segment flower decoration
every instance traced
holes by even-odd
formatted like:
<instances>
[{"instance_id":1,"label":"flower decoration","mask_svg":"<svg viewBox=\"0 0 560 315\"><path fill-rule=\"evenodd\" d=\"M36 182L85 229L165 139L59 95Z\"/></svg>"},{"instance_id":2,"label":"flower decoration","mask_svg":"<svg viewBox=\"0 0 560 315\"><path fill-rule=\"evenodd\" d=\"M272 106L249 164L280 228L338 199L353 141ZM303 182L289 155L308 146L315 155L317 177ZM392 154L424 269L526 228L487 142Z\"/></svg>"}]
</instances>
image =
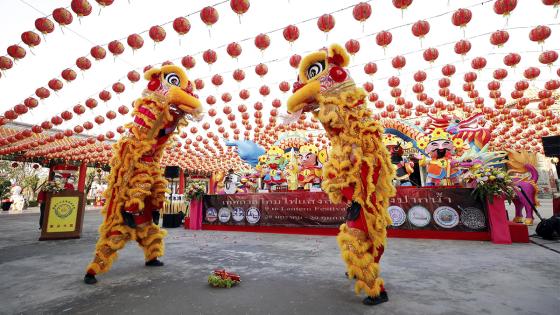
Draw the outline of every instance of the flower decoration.
<instances>
[{"instance_id":1,"label":"flower decoration","mask_svg":"<svg viewBox=\"0 0 560 315\"><path fill-rule=\"evenodd\" d=\"M202 199L202 198L206 192L206 185L204 181L197 180L193 180L186 183L185 192L185 197L187 201L189 201L193 199L198 199L198 200Z\"/></svg>"},{"instance_id":2,"label":"flower decoration","mask_svg":"<svg viewBox=\"0 0 560 315\"><path fill-rule=\"evenodd\" d=\"M230 288L235 285L239 284L241 281L240 276L232 272L227 272L223 269L218 269L213 272L208 278L208 282L211 286L215 287L224 288Z\"/></svg>"},{"instance_id":3,"label":"flower decoration","mask_svg":"<svg viewBox=\"0 0 560 315\"><path fill-rule=\"evenodd\" d=\"M504 170L494 167L487 167L485 168L481 167L470 172L466 174L464 180L468 183L476 183L475 189L473 191L473 195L480 200L488 199L491 204L494 196L502 196L510 203L516 197L515 189L516 189L512 179Z\"/></svg>"},{"instance_id":4,"label":"flower decoration","mask_svg":"<svg viewBox=\"0 0 560 315\"><path fill-rule=\"evenodd\" d=\"M64 190L64 188L62 184L58 181L49 181L43 186L42 191L52 193L58 193Z\"/></svg>"}]
</instances>

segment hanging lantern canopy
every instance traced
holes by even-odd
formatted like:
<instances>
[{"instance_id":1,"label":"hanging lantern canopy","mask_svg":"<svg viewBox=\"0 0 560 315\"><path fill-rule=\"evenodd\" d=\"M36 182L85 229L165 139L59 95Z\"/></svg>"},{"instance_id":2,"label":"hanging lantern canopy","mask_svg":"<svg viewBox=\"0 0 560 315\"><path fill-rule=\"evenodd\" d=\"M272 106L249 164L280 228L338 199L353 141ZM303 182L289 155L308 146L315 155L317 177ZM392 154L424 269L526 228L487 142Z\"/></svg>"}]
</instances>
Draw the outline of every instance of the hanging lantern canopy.
<instances>
[{"instance_id":1,"label":"hanging lantern canopy","mask_svg":"<svg viewBox=\"0 0 560 315\"><path fill-rule=\"evenodd\" d=\"M127 37L127 44L133 49L133 53L134 51L143 47L144 41L142 37L140 35L136 34L132 34Z\"/></svg>"},{"instance_id":2,"label":"hanging lantern canopy","mask_svg":"<svg viewBox=\"0 0 560 315\"><path fill-rule=\"evenodd\" d=\"M127 77L131 83L134 83L139 81L140 79L140 74L136 71L132 70L127 73Z\"/></svg>"},{"instance_id":3,"label":"hanging lantern canopy","mask_svg":"<svg viewBox=\"0 0 560 315\"><path fill-rule=\"evenodd\" d=\"M437 59L439 55L439 51L435 48L428 48L423 52L423 56L424 60L430 63L432 63Z\"/></svg>"},{"instance_id":4,"label":"hanging lantern canopy","mask_svg":"<svg viewBox=\"0 0 560 315\"><path fill-rule=\"evenodd\" d=\"M27 31L21 34L21 39L25 44L31 48L32 48L40 44L41 43L41 39L39 35L36 33L32 31Z\"/></svg>"},{"instance_id":5,"label":"hanging lantern canopy","mask_svg":"<svg viewBox=\"0 0 560 315\"><path fill-rule=\"evenodd\" d=\"M360 43L359 41L354 39L350 39L345 43L345 47L349 54L353 56L360 50Z\"/></svg>"},{"instance_id":6,"label":"hanging lantern canopy","mask_svg":"<svg viewBox=\"0 0 560 315\"><path fill-rule=\"evenodd\" d=\"M217 61L217 55L215 51L211 49L207 49L203 54L203 59L207 64L211 65Z\"/></svg>"},{"instance_id":7,"label":"hanging lantern canopy","mask_svg":"<svg viewBox=\"0 0 560 315\"><path fill-rule=\"evenodd\" d=\"M268 35L261 33L255 37L254 43L257 48L261 50L261 52L264 52L265 49L269 47L270 43L270 39Z\"/></svg>"},{"instance_id":8,"label":"hanging lantern canopy","mask_svg":"<svg viewBox=\"0 0 560 315\"><path fill-rule=\"evenodd\" d=\"M250 4L249 0L230 0L230 6L233 11L238 15L239 23L241 23L241 15L245 14L248 10L250 8Z\"/></svg>"},{"instance_id":9,"label":"hanging lantern canopy","mask_svg":"<svg viewBox=\"0 0 560 315\"><path fill-rule=\"evenodd\" d=\"M500 31L493 32L490 36L490 42L491 44L500 48L507 42L509 38L509 34L507 31L503 30L498 30Z\"/></svg>"},{"instance_id":10,"label":"hanging lantern canopy","mask_svg":"<svg viewBox=\"0 0 560 315\"><path fill-rule=\"evenodd\" d=\"M49 19L45 17L43 17L35 20L35 28L44 35L51 33L54 31L54 23Z\"/></svg>"},{"instance_id":11,"label":"hanging lantern canopy","mask_svg":"<svg viewBox=\"0 0 560 315\"><path fill-rule=\"evenodd\" d=\"M558 59L558 54L556 51L550 50L551 51L546 51L541 53L539 56L539 62L546 65L550 67L552 67L553 63Z\"/></svg>"},{"instance_id":12,"label":"hanging lantern canopy","mask_svg":"<svg viewBox=\"0 0 560 315\"><path fill-rule=\"evenodd\" d=\"M10 57L17 61L25 57L26 55L26 50L22 47L18 45L12 45L7 48L7 52Z\"/></svg>"},{"instance_id":13,"label":"hanging lantern canopy","mask_svg":"<svg viewBox=\"0 0 560 315\"><path fill-rule=\"evenodd\" d=\"M422 39L429 33L430 29L430 25L428 21L423 20L419 20L413 24L411 30L414 36L419 38L421 46L422 46Z\"/></svg>"},{"instance_id":14,"label":"hanging lantern canopy","mask_svg":"<svg viewBox=\"0 0 560 315\"><path fill-rule=\"evenodd\" d=\"M71 13L67 9L63 8L58 8L54 10L52 14L53 18L61 27L64 26L71 24L73 20L73 17Z\"/></svg>"},{"instance_id":15,"label":"hanging lantern canopy","mask_svg":"<svg viewBox=\"0 0 560 315\"><path fill-rule=\"evenodd\" d=\"M297 26L293 25L289 25L283 29L283 35L286 41L287 41L291 44L299 38L299 30Z\"/></svg>"},{"instance_id":16,"label":"hanging lantern canopy","mask_svg":"<svg viewBox=\"0 0 560 315\"><path fill-rule=\"evenodd\" d=\"M323 15L319 17L317 21L317 25L320 30L326 34L328 40L328 33L333 29L335 25L335 21L334 17L330 14L323 14Z\"/></svg>"},{"instance_id":17,"label":"hanging lantern canopy","mask_svg":"<svg viewBox=\"0 0 560 315\"><path fill-rule=\"evenodd\" d=\"M371 5L368 3L364 2L360 2L354 6L353 11L352 13L355 20L359 21L362 25L362 32L364 29L365 21L370 17L372 12Z\"/></svg>"},{"instance_id":18,"label":"hanging lantern canopy","mask_svg":"<svg viewBox=\"0 0 560 315\"><path fill-rule=\"evenodd\" d=\"M196 60L192 56L188 55L186 56L185 56L181 59L181 63L183 66L184 67L189 70L193 68L196 64Z\"/></svg>"},{"instance_id":19,"label":"hanging lantern canopy","mask_svg":"<svg viewBox=\"0 0 560 315\"><path fill-rule=\"evenodd\" d=\"M302 57L300 55L296 54L295 54L290 57L289 62L292 67L296 69L299 67L299 63L301 62Z\"/></svg>"},{"instance_id":20,"label":"hanging lantern canopy","mask_svg":"<svg viewBox=\"0 0 560 315\"><path fill-rule=\"evenodd\" d=\"M91 48L90 53L92 57L96 60L100 60L104 59L106 55L106 51L103 47L99 46L95 46Z\"/></svg>"},{"instance_id":21,"label":"hanging lantern canopy","mask_svg":"<svg viewBox=\"0 0 560 315\"><path fill-rule=\"evenodd\" d=\"M244 80L245 78L245 73L244 71L240 69L236 69L233 73L232 75L235 81L240 82Z\"/></svg>"},{"instance_id":22,"label":"hanging lantern canopy","mask_svg":"<svg viewBox=\"0 0 560 315\"><path fill-rule=\"evenodd\" d=\"M228 44L226 50L229 55L233 58L238 58L242 52L242 48L241 45L236 42L231 42L233 43Z\"/></svg>"},{"instance_id":23,"label":"hanging lantern canopy","mask_svg":"<svg viewBox=\"0 0 560 315\"><path fill-rule=\"evenodd\" d=\"M154 41L154 45L162 41L166 38L166 34L165 29L158 25L154 26L152 26L149 30L149 37Z\"/></svg>"},{"instance_id":24,"label":"hanging lantern canopy","mask_svg":"<svg viewBox=\"0 0 560 315\"><path fill-rule=\"evenodd\" d=\"M542 25L534 28L530 31L529 36L530 40L539 43L537 44L543 45L545 41L551 34L551 30L548 26Z\"/></svg>"},{"instance_id":25,"label":"hanging lantern canopy","mask_svg":"<svg viewBox=\"0 0 560 315\"><path fill-rule=\"evenodd\" d=\"M92 11L92 7L90 3L86 0L72 0L71 3L71 8L72 10L79 18L90 15Z\"/></svg>"}]
</instances>

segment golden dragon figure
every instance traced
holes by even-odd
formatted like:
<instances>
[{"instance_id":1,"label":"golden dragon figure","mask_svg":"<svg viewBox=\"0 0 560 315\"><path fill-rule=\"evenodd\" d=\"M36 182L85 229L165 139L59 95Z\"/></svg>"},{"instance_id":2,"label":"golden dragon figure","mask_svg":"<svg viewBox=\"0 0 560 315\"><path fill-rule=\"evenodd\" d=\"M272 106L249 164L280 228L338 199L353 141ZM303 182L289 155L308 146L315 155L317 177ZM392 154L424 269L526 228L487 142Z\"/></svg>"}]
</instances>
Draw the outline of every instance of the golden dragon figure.
<instances>
[{"instance_id":1,"label":"golden dragon figure","mask_svg":"<svg viewBox=\"0 0 560 315\"><path fill-rule=\"evenodd\" d=\"M135 240L143 249L147 266L163 266L162 262L156 259L164 254L164 237L167 233L152 222L152 212L162 207L167 186L160 163L167 142L177 127L186 124L185 117L190 116L195 119L201 118L201 105L197 97L193 93L193 86L182 69L173 65L165 65L159 69L153 68L145 72L144 77L149 82L141 97L134 102L134 121L125 126L128 131L114 146L108 188L105 194L107 201L103 209L104 220L99 229L99 237L92 262L87 267L84 281L88 284L97 283L95 275L109 270L113 262L117 257L117 251L123 248L128 241Z\"/></svg>"},{"instance_id":2,"label":"golden dragon figure","mask_svg":"<svg viewBox=\"0 0 560 315\"><path fill-rule=\"evenodd\" d=\"M357 87L345 68L350 61L346 50L337 44L312 53L304 58L300 64L298 75L298 81L294 83L293 94L288 101L288 112L296 115L301 112L312 112L323 126L331 143L329 158L323 168L323 188L333 203L349 203L346 223L341 225L337 240L347 267L347 277L356 279L355 290L357 294L364 292L367 296L362 302L367 305L374 305L388 301L388 297L380 272L379 262L386 245L386 227L392 223L387 210L389 199L395 192L392 182L394 173L389 154L382 141L383 129L379 122L372 118L372 112L367 108L365 98L367 93L361 88Z\"/></svg>"}]
</instances>

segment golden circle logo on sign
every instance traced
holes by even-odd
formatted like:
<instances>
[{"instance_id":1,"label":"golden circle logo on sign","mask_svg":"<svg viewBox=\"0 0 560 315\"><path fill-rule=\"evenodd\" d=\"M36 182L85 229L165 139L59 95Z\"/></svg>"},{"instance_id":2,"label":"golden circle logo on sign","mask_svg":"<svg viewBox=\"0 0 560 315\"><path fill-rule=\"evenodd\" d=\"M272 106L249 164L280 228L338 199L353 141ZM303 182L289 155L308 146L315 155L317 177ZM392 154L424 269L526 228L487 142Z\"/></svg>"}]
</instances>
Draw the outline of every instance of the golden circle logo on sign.
<instances>
[{"instance_id":1,"label":"golden circle logo on sign","mask_svg":"<svg viewBox=\"0 0 560 315\"><path fill-rule=\"evenodd\" d=\"M76 229L78 208L79 204L79 197L72 197L52 197L50 203L50 209L48 217L48 221L47 232L71 232Z\"/></svg>"}]
</instances>

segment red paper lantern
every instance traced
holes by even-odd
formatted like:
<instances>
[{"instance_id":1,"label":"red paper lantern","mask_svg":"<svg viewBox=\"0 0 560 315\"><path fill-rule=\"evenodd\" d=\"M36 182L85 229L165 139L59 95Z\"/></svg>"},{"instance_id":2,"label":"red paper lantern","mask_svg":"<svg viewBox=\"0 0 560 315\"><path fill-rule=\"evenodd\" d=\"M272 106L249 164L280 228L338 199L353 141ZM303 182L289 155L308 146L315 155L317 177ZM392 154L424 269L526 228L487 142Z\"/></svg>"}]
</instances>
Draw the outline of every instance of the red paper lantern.
<instances>
[{"instance_id":1,"label":"red paper lantern","mask_svg":"<svg viewBox=\"0 0 560 315\"><path fill-rule=\"evenodd\" d=\"M78 115L80 115L84 113L85 111L85 107L79 104L78 104L73 107L74 114L75 112Z\"/></svg>"},{"instance_id":2,"label":"red paper lantern","mask_svg":"<svg viewBox=\"0 0 560 315\"><path fill-rule=\"evenodd\" d=\"M166 32L165 31L161 26L157 25L156 26L152 26L149 30L149 35L152 40L156 43L158 43L164 40L166 36Z\"/></svg>"},{"instance_id":3,"label":"red paper lantern","mask_svg":"<svg viewBox=\"0 0 560 315\"><path fill-rule=\"evenodd\" d=\"M289 62L292 67L296 69L299 67L299 63L301 62L302 57L299 55L295 54L290 57Z\"/></svg>"},{"instance_id":4,"label":"red paper lantern","mask_svg":"<svg viewBox=\"0 0 560 315\"><path fill-rule=\"evenodd\" d=\"M218 21L219 17L218 11L213 7L211 6L207 6L201 10L200 15L201 20L208 26L210 26L214 24Z\"/></svg>"},{"instance_id":5,"label":"red paper lantern","mask_svg":"<svg viewBox=\"0 0 560 315\"><path fill-rule=\"evenodd\" d=\"M406 58L403 56L399 56L401 55L394 57L392 60L392 65L395 69L399 70L403 68L406 64Z\"/></svg>"},{"instance_id":6,"label":"red paper lantern","mask_svg":"<svg viewBox=\"0 0 560 315\"><path fill-rule=\"evenodd\" d=\"M349 53L353 56L354 55L360 50L360 42L356 40L352 39L350 39L345 43L345 47L348 52Z\"/></svg>"},{"instance_id":7,"label":"red paper lantern","mask_svg":"<svg viewBox=\"0 0 560 315\"><path fill-rule=\"evenodd\" d=\"M74 11L78 17L82 17L90 15L92 11L92 7L90 3L86 0L72 0L71 3L71 7L72 11Z\"/></svg>"},{"instance_id":8,"label":"red paper lantern","mask_svg":"<svg viewBox=\"0 0 560 315\"><path fill-rule=\"evenodd\" d=\"M529 86L529 83L526 81L522 80L517 82L516 81L515 88L517 91L522 91L526 90Z\"/></svg>"},{"instance_id":9,"label":"red paper lantern","mask_svg":"<svg viewBox=\"0 0 560 315\"><path fill-rule=\"evenodd\" d=\"M282 81L279 85L279 89L284 93L288 92L290 90L290 86L288 82L284 81Z\"/></svg>"},{"instance_id":10,"label":"red paper lantern","mask_svg":"<svg viewBox=\"0 0 560 315\"><path fill-rule=\"evenodd\" d=\"M126 106L124 105L120 105L122 106L119 106L118 111L121 115L125 115L128 114L129 110L130 109Z\"/></svg>"},{"instance_id":11,"label":"red paper lantern","mask_svg":"<svg viewBox=\"0 0 560 315\"><path fill-rule=\"evenodd\" d=\"M26 50L22 47L18 45L12 45L7 48L7 52L9 56L13 58L14 60L18 60L24 58L26 55Z\"/></svg>"},{"instance_id":12,"label":"red paper lantern","mask_svg":"<svg viewBox=\"0 0 560 315\"><path fill-rule=\"evenodd\" d=\"M228 54L233 58L237 58L242 52L242 47L237 42L233 42L229 44L228 45L226 49Z\"/></svg>"},{"instance_id":13,"label":"red paper lantern","mask_svg":"<svg viewBox=\"0 0 560 315\"><path fill-rule=\"evenodd\" d=\"M35 20L35 26L38 31L45 35L50 33L54 31L54 23L49 19L45 17L43 17Z\"/></svg>"},{"instance_id":14,"label":"red paper lantern","mask_svg":"<svg viewBox=\"0 0 560 315\"><path fill-rule=\"evenodd\" d=\"M503 60L504 64L513 68L521 61L521 57L519 54L515 53L511 53L505 56L504 56Z\"/></svg>"},{"instance_id":15,"label":"red paper lantern","mask_svg":"<svg viewBox=\"0 0 560 315\"><path fill-rule=\"evenodd\" d=\"M265 64L259 63L255 68L255 73L261 77L261 78L268 73L268 68Z\"/></svg>"},{"instance_id":16,"label":"red paper lantern","mask_svg":"<svg viewBox=\"0 0 560 315\"><path fill-rule=\"evenodd\" d=\"M49 88L56 92L57 91L58 91L63 87L63 83L60 80L56 79L51 79L48 83Z\"/></svg>"},{"instance_id":17,"label":"red paper lantern","mask_svg":"<svg viewBox=\"0 0 560 315\"><path fill-rule=\"evenodd\" d=\"M98 125L103 124L105 122L105 118L102 116L99 115L95 117L94 120Z\"/></svg>"},{"instance_id":18,"label":"red paper lantern","mask_svg":"<svg viewBox=\"0 0 560 315\"><path fill-rule=\"evenodd\" d=\"M552 51L548 51L542 52L539 56L539 62L541 62L543 64L550 66L558 59L558 54L556 51L550 50Z\"/></svg>"},{"instance_id":19,"label":"red paper lantern","mask_svg":"<svg viewBox=\"0 0 560 315\"><path fill-rule=\"evenodd\" d=\"M560 81L558 80L550 80L545 83L545 89L549 90L550 91L556 90L560 88Z\"/></svg>"},{"instance_id":20,"label":"red paper lantern","mask_svg":"<svg viewBox=\"0 0 560 315\"><path fill-rule=\"evenodd\" d=\"M472 17L472 12L468 9L461 8L454 12L452 16L452 23L456 26L457 26L464 28L471 21Z\"/></svg>"},{"instance_id":21,"label":"red paper lantern","mask_svg":"<svg viewBox=\"0 0 560 315\"><path fill-rule=\"evenodd\" d=\"M269 87L265 85L264 85L259 88L259 92L262 96L267 97L265 96L269 95L270 91Z\"/></svg>"},{"instance_id":22,"label":"red paper lantern","mask_svg":"<svg viewBox=\"0 0 560 315\"><path fill-rule=\"evenodd\" d=\"M41 88L36 89L35 93L37 97L39 97L41 100L49 97L50 95L50 94L49 90L43 87L39 87Z\"/></svg>"},{"instance_id":23,"label":"red paper lantern","mask_svg":"<svg viewBox=\"0 0 560 315\"><path fill-rule=\"evenodd\" d=\"M27 31L23 33L22 32L21 37L22 41L31 48L32 48L40 44L41 43L41 39L39 35L36 33L32 31Z\"/></svg>"},{"instance_id":24,"label":"red paper lantern","mask_svg":"<svg viewBox=\"0 0 560 315\"><path fill-rule=\"evenodd\" d=\"M16 104L13 109L15 113L19 114L17 115L22 115L28 112L29 109L24 105L22 104Z\"/></svg>"},{"instance_id":25,"label":"red paper lantern","mask_svg":"<svg viewBox=\"0 0 560 315\"><path fill-rule=\"evenodd\" d=\"M450 86L451 81L447 78L441 78L438 82L439 87L442 88L446 88Z\"/></svg>"},{"instance_id":26,"label":"red paper lantern","mask_svg":"<svg viewBox=\"0 0 560 315\"><path fill-rule=\"evenodd\" d=\"M99 93L99 99L100 99L105 102L109 101L111 98L111 93L109 91L103 90Z\"/></svg>"},{"instance_id":27,"label":"red paper lantern","mask_svg":"<svg viewBox=\"0 0 560 315\"><path fill-rule=\"evenodd\" d=\"M216 98L213 96L211 95L206 98L206 103L210 105L214 105L216 102Z\"/></svg>"},{"instance_id":28,"label":"red paper lantern","mask_svg":"<svg viewBox=\"0 0 560 315\"><path fill-rule=\"evenodd\" d=\"M95 46L91 48L90 53L94 59L99 60L104 59L106 55L106 52L104 48L100 46Z\"/></svg>"},{"instance_id":29,"label":"red paper lantern","mask_svg":"<svg viewBox=\"0 0 560 315\"><path fill-rule=\"evenodd\" d=\"M61 72L61 77L68 82L75 80L76 76L77 76L75 71L71 69L67 68Z\"/></svg>"},{"instance_id":30,"label":"red paper lantern","mask_svg":"<svg viewBox=\"0 0 560 315\"><path fill-rule=\"evenodd\" d=\"M63 120L67 121L72 119L73 117L72 113L68 111L63 111L65 112L62 112L60 116Z\"/></svg>"},{"instance_id":31,"label":"red paper lantern","mask_svg":"<svg viewBox=\"0 0 560 315\"><path fill-rule=\"evenodd\" d=\"M464 81L468 83L472 83L472 82L476 81L477 77L477 74L473 72L466 72L464 76Z\"/></svg>"},{"instance_id":32,"label":"red paper lantern","mask_svg":"<svg viewBox=\"0 0 560 315\"><path fill-rule=\"evenodd\" d=\"M377 67L376 63L370 62L368 62L368 63L364 65L364 72L369 75L371 76L375 74L377 71Z\"/></svg>"},{"instance_id":33,"label":"red paper lantern","mask_svg":"<svg viewBox=\"0 0 560 315\"><path fill-rule=\"evenodd\" d=\"M286 41L292 43L298 39L299 37L299 30L297 26L293 25L289 25L283 29L283 35Z\"/></svg>"},{"instance_id":34,"label":"red paper lantern","mask_svg":"<svg viewBox=\"0 0 560 315\"><path fill-rule=\"evenodd\" d=\"M423 58L428 62L432 63L437 59L439 55L439 51L435 48L427 48L423 53Z\"/></svg>"},{"instance_id":35,"label":"red paper lantern","mask_svg":"<svg viewBox=\"0 0 560 315\"><path fill-rule=\"evenodd\" d=\"M486 66L487 62L485 58L483 57L475 57L471 62L471 67L476 70L480 70L484 68Z\"/></svg>"},{"instance_id":36,"label":"red paper lantern","mask_svg":"<svg viewBox=\"0 0 560 315\"><path fill-rule=\"evenodd\" d=\"M91 61L86 57L81 57L76 60L76 65L79 69L83 71L87 70L91 68Z\"/></svg>"},{"instance_id":37,"label":"red paper lantern","mask_svg":"<svg viewBox=\"0 0 560 315\"><path fill-rule=\"evenodd\" d=\"M240 23L240 16L248 11L250 4L248 0L230 0L230 6L233 11L238 14Z\"/></svg>"},{"instance_id":38,"label":"red paper lantern","mask_svg":"<svg viewBox=\"0 0 560 315\"><path fill-rule=\"evenodd\" d=\"M525 78L529 80L533 80L537 78L540 74L540 69L535 67L530 67L526 69L523 74Z\"/></svg>"},{"instance_id":39,"label":"red paper lantern","mask_svg":"<svg viewBox=\"0 0 560 315\"><path fill-rule=\"evenodd\" d=\"M36 107L38 106L38 102L35 98L31 97L29 97L24 100L24 105L29 108L31 109Z\"/></svg>"},{"instance_id":40,"label":"red paper lantern","mask_svg":"<svg viewBox=\"0 0 560 315\"><path fill-rule=\"evenodd\" d=\"M373 91L374 87L373 83L369 82L365 82L363 85L363 88L369 93Z\"/></svg>"},{"instance_id":41,"label":"red paper lantern","mask_svg":"<svg viewBox=\"0 0 560 315\"><path fill-rule=\"evenodd\" d=\"M106 117L110 120L114 120L112 119L116 118L116 113L113 111L111 110L106 113Z\"/></svg>"},{"instance_id":42,"label":"red paper lantern","mask_svg":"<svg viewBox=\"0 0 560 315\"><path fill-rule=\"evenodd\" d=\"M498 30L500 31L493 32L490 36L490 40L491 44L498 47L502 47L508 40L509 38L509 34L507 31L503 30Z\"/></svg>"},{"instance_id":43,"label":"red paper lantern","mask_svg":"<svg viewBox=\"0 0 560 315\"><path fill-rule=\"evenodd\" d=\"M529 36L530 40L542 45L547 38L551 35L551 29L547 26L543 25L535 27L531 30Z\"/></svg>"},{"instance_id":44,"label":"red paper lantern","mask_svg":"<svg viewBox=\"0 0 560 315\"><path fill-rule=\"evenodd\" d=\"M191 25L188 19L184 17L179 17L173 20L173 29L181 36L186 34L190 31Z\"/></svg>"},{"instance_id":45,"label":"red paper lantern","mask_svg":"<svg viewBox=\"0 0 560 315\"><path fill-rule=\"evenodd\" d=\"M211 49L207 49L203 54L203 59L206 63L210 65L216 62L217 60L217 56L216 52Z\"/></svg>"},{"instance_id":46,"label":"red paper lantern","mask_svg":"<svg viewBox=\"0 0 560 315\"><path fill-rule=\"evenodd\" d=\"M244 100L248 99L250 96L250 94L248 90L244 89L242 89L239 93L240 98Z\"/></svg>"},{"instance_id":47,"label":"red paper lantern","mask_svg":"<svg viewBox=\"0 0 560 315\"><path fill-rule=\"evenodd\" d=\"M256 47L262 51L269 47L270 43L270 39L268 35L261 33L255 37L254 43Z\"/></svg>"},{"instance_id":48,"label":"red paper lantern","mask_svg":"<svg viewBox=\"0 0 560 315\"><path fill-rule=\"evenodd\" d=\"M450 64L448 64L442 67L442 73L444 76L451 77L454 73L455 75L456 70L455 66Z\"/></svg>"},{"instance_id":49,"label":"red paper lantern","mask_svg":"<svg viewBox=\"0 0 560 315\"><path fill-rule=\"evenodd\" d=\"M236 69L233 73L232 75L235 81L240 82L244 80L245 78L245 73L244 71L240 69Z\"/></svg>"},{"instance_id":50,"label":"red paper lantern","mask_svg":"<svg viewBox=\"0 0 560 315\"><path fill-rule=\"evenodd\" d=\"M4 56L0 56L0 70L8 70L12 68L13 67L13 63L11 59L7 57Z\"/></svg>"},{"instance_id":51,"label":"red paper lantern","mask_svg":"<svg viewBox=\"0 0 560 315\"><path fill-rule=\"evenodd\" d=\"M422 39L428 34L430 30L430 23L424 20L419 20L413 24L411 30L414 36L418 37L418 38Z\"/></svg>"},{"instance_id":52,"label":"red paper lantern","mask_svg":"<svg viewBox=\"0 0 560 315\"><path fill-rule=\"evenodd\" d=\"M422 82L426 80L427 76L426 72L419 70L421 71L417 71L413 76L413 79L417 82Z\"/></svg>"},{"instance_id":53,"label":"red paper lantern","mask_svg":"<svg viewBox=\"0 0 560 315\"><path fill-rule=\"evenodd\" d=\"M115 1L113 0L96 0L96 1L99 5L103 7L108 6L109 6Z\"/></svg>"},{"instance_id":54,"label":"red paper lantern","mask_svg":"<svg viewBox=\"0 0 560 315\"><path fill-rule=\"evenodd\" d=\"M57 126L63 123L64 119L59 116L55 116L51 118L51 122L53 125L57 125Z\"/></svg>"},{"instance_id":55,"label":"red paper lantern","mask_svg":"<svg viewBox=\"0 0 560 315\"><path fill-rule=\"evenodd\" d=\"M132 34L127 37L127 44L134 50L132 51L139 49L143 47L144 41L142 37L140 35L136 34Z\"/></svg>"},{"instance_id":56,"label":"red paper lantern","mask_svg":"<svg viewBox=\"0 0 560 315\"><path fill-rule=\"evenodd\" d=\"M377 44L385 49L392 41L392 34L388 31L380 31L376 36L376 42Z\"/></svg>"},{"instance_id":57,"label":"red paper lantern","mask_svg":"<svg viewBox=\"0 0 560 315\"><path fill-rule=\"evenodd\" d=\"M463 57L469 52L471 48L471 44L470 41L466 40L460 40L455 44L454 49L455 53L458 54L462 55Z\"/></svg>"},{"instance_id":58,"label":"red paper lantern","mask_svg":"<svg viewBox=\"0 0 560 315\"><path fill-rule=\"evenodd\" d=\"M399 77L393 76L388 79L388 84L389 86L394 88L395 87L399 86L400 82L400 79L398 78Z\"/></svg>"},{"instance_id":59,"label":"red paper lantern","mask_svg":"<svg viewBox=\"0 0 560 315\"><path fill-rule=\"evenodd\" d=\"M371 16L372 11L371 7L369 3L361 2L357 4L356 4L353 9L353 17L358 21L363 23L364 22Z\"/></svg>"},{"instance_id":60,"label":"red paper lantern","mask_svg":"<svg viewBox=\"0 0 560 315\"><path fill-rule=\"evenodd\" d=\"M319 17L317 21L317 25L320 30L326 34L331 31L334 27L335 25L335 21L334 17L330 14L323 14L323 15Z\"/></svg>"},{"instance_id":61,"label":"red paper lantern","mask_svg":"<svg viewBox=\"0 0 560 315\"><path fill-rule=\"evenodd\" d=\"M108 44L108 48L109 50L115 57L123 53L124 51L124 46L121 42L117 40L113 40Z\"/></svg>"},{"instance_id":62,"label":"red paper lantern","mask_svg":"<svg viewBox=\"0 0 560 315\"><path fill-rule=\"evenodd\" d=\"M191 69L195 66L196 62L196 61L193 56L187 55L181 59L181 63L185 68L190 70Z\"/></svg>"},{"instance_id":63,"label":"red paper lantern","mask_svg":"<svg viewBox=\"0 0 560 315\"><path fill-rule=\"evenodd\" d=\"M63 26L71 24L73 20L73 16L72 15L67 9L63 8L58 8L54 10L52 14L55 21L61 26Z\"/></svg>"},{"instance_id":64,"label":"red paper lantern","mask_svg":"<svg viewBox=\"0 0 560 315\"><path fill-rule=\"evenodd\" d=\"M120 83L121 82L117 82L112 85L112 89L115 93L119 94L123 92L124 92L125 88L124 84Z\"/></svg>"},{"instance_id":65,"label":"red paper lantern","mask_svg":"<svg viewBox=\"0 0 560 315\"><path fill-rule=\"evenodd\" d=\"M4 115L5 118L10 120L14 120L18 118L18 114L13 110L9 110L5 112Z\"/></svg>"},{"instance_id":66,"label":"red paper lantern","mask_svg":"<svg viewBox=\"0 0 560 315\"><path fill-rule=\"evenodd\" d=\"M127 73L127 78L128 78L130 82L134 83L139 81L140 79L140 74L136 71L132 70Z\"/></svg>"},{"instance_id":67,"label":"red paper lantern","mask_svg":"<svg viewBox=\"0 0 560 315\"><path fill-rule=\"evenodd\" d=\"M223 93L221 97L222 101L226 103L230 102L232 99L232 97L230 93Z\"/></svg>"},{"instance_id":68,"label":"red paper lantern","mask_svg":"<svg viewBox=\"0 0 560 315\"><path fill-rule=\"evenodd\" d=\"M85 104L88 108L92 109L96 107L98 103L97 100L96 100L92 98L88 98L85 103Z\"/></svg>"},{"instance_id":69,"label":"red paper lantern","mask_svg":"<svg viewBox=\"0 0 560 315\"><path fill-rule=\"evenodd\" d=\"M203 89L205 85L204 86L204 81L200 79L196 79L195 82L195 86L197 90L199 90Z\"/></svg>"},{"instance_id":70,"label":"red paper lantern","mask_svg":"<svg viewBox=\"0 0 560 315\"><path fill-rule=\"evenodd\" d=\"M214 84L217 87L223 84L223 77L221 75L217 74L216 74L212 77L211 81L213 85Z\"/></svg>"},{"instance_id":71,"label":"red paper lantern","mask_svg":"<svg viewBox=\"0 0 560 315\"><path fill-rule=\"evenodd\" d=\"M494 70L493 75L494 79L498 80L502 80L507 77L508 73L506 69L500 69L502 68Z\"/></svg>"},{"instance_id":72,"label":"red paper lantern","mask_svg":"<svg viewBox=\"0 0 560 315\"><path fill-rule=\"evenodd\" d=\"M494 4L494 12L499 15L502 15L506 17L514 10L517 4L517 0L497 0Z\"/></svg>"}]
</instances>

